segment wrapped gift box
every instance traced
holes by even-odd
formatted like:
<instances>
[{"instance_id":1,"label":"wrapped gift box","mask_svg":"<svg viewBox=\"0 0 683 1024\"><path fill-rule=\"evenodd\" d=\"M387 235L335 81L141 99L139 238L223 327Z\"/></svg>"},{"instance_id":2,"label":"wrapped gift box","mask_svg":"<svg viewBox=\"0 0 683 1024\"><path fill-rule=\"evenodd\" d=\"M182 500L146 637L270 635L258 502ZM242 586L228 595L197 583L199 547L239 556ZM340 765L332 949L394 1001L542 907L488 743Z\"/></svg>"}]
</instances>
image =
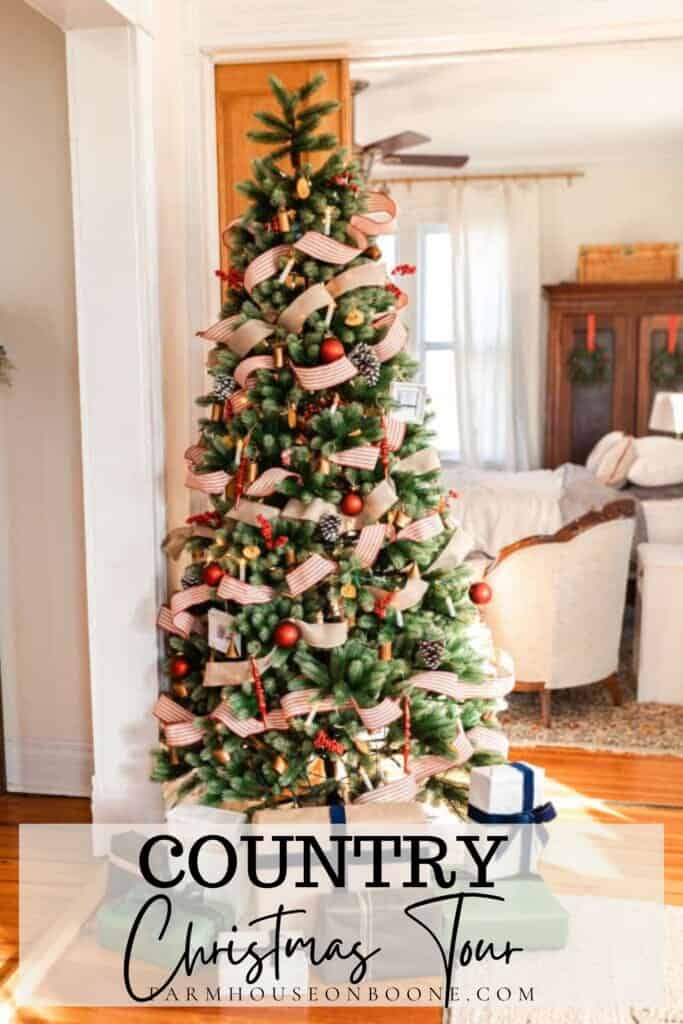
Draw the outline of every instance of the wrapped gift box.
<instances>
[{"instance_id":1,"label":"wrapped gift box","mask_svg":"<svg viewBox=\"0 0 683 1024\"><path fill-rule=\"evenodd\" d=\"M296 829L296 834L308 834L316 836L324 847L324 840L330 826L365 826L368 832L388 836L395 832L398 836L407 830L418 830L428 821L424 805L414 802L389 804L355 805L351 804L265 810L254 813L253 820L254 829L262 828L267 835ZM297 861L290 861L293 868L286 883L274 889L253 889L248 915L251 919L274 913L281 903L288 909L304 909L306 913L305 924L310 927L316 924L321 897L333 893L334 887L327 873L314 863L312 878L319 883L317 889L297 887ZM370 850L361 858L350 857L347 850L348 865L346 887L352 891L362 890L374 875ZM399 888L407 877L407 862L387 855L383 865L383 879ZM356 833L362 836L363 828Z\"/></svg>"},{"instance_id":2,"label":"wrapped gift box","mask_svg":"<svg viewBox=\"0 0 683 1024\"><path fill-rule=\"evenodd\" d=\"M528 876L497 881L493 889L483 890L488 893L503 898L504 902L485 899L465 899L458 930L458 945L468 940L474 945L479 940L491 941L498 950L504 948L506 942L528 951L561 949L566 945L569 927L569 914L542 878ZM442 903L444 943L450 938L457 900ZM450 893L465 892L473 895L477 890L471 888L467 879L462 876Z\"/></svg>"},{"instance_id":3,"label":"wrapped gift box","mask_svg":"<svg viewBox=\"0 0 683 1024\"><path fill-rule=\"evenodd\" d=\"M162 941L159 941L160 922L163 918L161 910L153 910L144 915L136 932L134 947L134 959L169 968L177 964L185 948L188 926L192 922L191 947L209 949L219 932L233 922L229 913L206 907L200 899L188 899L168 889L166 893L172 901L172 913ZM147 885L137 885L120 897L108 901L99 908L95 916L97 941L104 948L123 954L134 922L139 911L157 892Z\"/></svg>"},{"instance_id":4,"label":"wrapped gift box","mask_svg":"<svg viewBox=\"0 0 683 1024\"><path fill-rule=\"evenodd\" d=\"M557 815L551 803L543 803L544 770L524 762L477 767L471 770L468 818L478 824L503 826L508 839L499 849L487 868L488 878L497 879L536 873L539 856L547 840L546 824ZM491 830L498 834L502 830Z\"/></svg>"},{"instance_id":5,"label":"wrapped gift box","mask_svg":"<svg viewBox=\"0 0 683 1024\"><path fill-rule=\"evenodd\" d=\"M227 955L223 955L218 959L220 988L224 990L242 988L243 1001L248 1001L248 993L250 989L263 989L267 992L274 987L290 992L297 987L303 990L308 986L309 963L305 951L300 948L290 957L284 955L286 940L305 939L304 933L289 931L282 929L280 935L279 975L276 979L274 958L269 957L264 961L259 978L251 983L245 979L255 961L247 956L242 964L232 964ZM271 932L246 929L220 933L218 937L219 947L226 948L231 941L235 959L242 958L251 944L260 956L270 951L273 947L273 937Z\"/></svg>"},{"instance_id":6,"label":"wrapped gift box","mask_svg":"<svg viewBox=\"0 0 683 1024\"><path fill-rule=\"evenodd\" d=\"M173 834L180 834L184 842L186 858L190 843L203 835L219 832L237 846L242 827L246 821L246 815L240 811L213 807L195 803L182 802L166 811L166 820ZM226 886L219 888L202 887L206 904L227 905L233 910L236 919L240 918L247 905L249 892L243 861L239 860L237 873ZM226 864L225 856L218 843L206 843L199 854L198 867L202 877L211 882L224 876Z\"/></svg>"},{"instance_id":7,"label":"wrapped gift box","mask_svg":"<svg viewBox=\"0 0 683 1024\"><path fill-rule=\"evenodd\" d=\"M435 942L420 925L406 916L404 908L438 893L425 890L407 892L403 889L365 890L355 892L336 890L321 900L319 923L316 934L322 949L337 938L347 950L356 942L360 942L360 948L365 954L377 948L382 951L368 960L368 973L363 981L408 978L435 978L441 975L443 968L442 960ZM332 959L323 961L315 970L325 982L345 983L349 981L349 974L354 965L352 961ZM442 907L438 903L418 909L416 914L429 928L433 935L439 934L442 917Z\"/></svg>"}]
</instances>

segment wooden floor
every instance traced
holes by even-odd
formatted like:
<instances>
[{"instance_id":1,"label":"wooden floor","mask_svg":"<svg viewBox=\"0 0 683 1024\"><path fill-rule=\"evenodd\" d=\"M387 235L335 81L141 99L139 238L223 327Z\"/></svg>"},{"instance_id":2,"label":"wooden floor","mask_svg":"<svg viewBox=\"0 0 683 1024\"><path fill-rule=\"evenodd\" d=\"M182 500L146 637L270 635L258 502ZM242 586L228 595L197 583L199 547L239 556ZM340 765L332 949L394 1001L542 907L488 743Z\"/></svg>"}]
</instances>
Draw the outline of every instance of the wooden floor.
<instances>
[{"instance_id":1,"label":"wooden floor","mask_svg":"<svg viewBox=\"0 0 683 1024\"><path fill-rule=\"evenodd\" d=\"M511 756L546 767L548 797L554 801L563 820L591 819L625 823L662 823L665 828L665 896L667 903L683 905L683 759L583 751L566 748L528 748L511 751ZM17 827L18 822L88 822L90 810L88 800L8 795L0 797L0 984L10 977L16 966L18 943L18 856ZM350 1024L362 1017L366 1024L440 1024L440 1010L408 1008L377 1009L336 1007L330 1008L255 1010L207 1009L144 1009L144 1021L150 1024L199 1024L216 1020L231 1024L256 1024L270 1017L285 1024L302 1021L308 1024ZM36 1024L43 1021L91 1024L129 1024L140 1019L140 1010L56 1009L40 1012L23 1008L7 1021L2 1015L2 997L0 993L0 1024Z\"/></svg>"}]
</instances>

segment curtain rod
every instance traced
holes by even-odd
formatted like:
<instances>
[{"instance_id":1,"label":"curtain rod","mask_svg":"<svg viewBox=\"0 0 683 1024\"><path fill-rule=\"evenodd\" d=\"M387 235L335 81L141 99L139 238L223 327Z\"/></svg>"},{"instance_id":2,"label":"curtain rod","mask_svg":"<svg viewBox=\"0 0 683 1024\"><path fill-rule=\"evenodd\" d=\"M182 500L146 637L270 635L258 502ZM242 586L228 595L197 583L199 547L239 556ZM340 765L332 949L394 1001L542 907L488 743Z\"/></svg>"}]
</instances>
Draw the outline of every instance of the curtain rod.
<instances>
[{"instance_id":1,"label":"curtain rod","mask_svg":"<svg viewBox=\"0 0 683 1024\"><path fill-rule=\"evenodd\" d=\"M454 183L460 181L492 181L511 180L520 181L524 180L537 181L551 179L566 180L569 186L574 179L585 177L585 172L577 170L565 170L563 171L531 172L488 174L481 174L442 176L380 177L370 179L375 183L389 187L395 183L402 183L407 184L428 182L435 183L441 182Z\"/></svg>"}]
</instances>

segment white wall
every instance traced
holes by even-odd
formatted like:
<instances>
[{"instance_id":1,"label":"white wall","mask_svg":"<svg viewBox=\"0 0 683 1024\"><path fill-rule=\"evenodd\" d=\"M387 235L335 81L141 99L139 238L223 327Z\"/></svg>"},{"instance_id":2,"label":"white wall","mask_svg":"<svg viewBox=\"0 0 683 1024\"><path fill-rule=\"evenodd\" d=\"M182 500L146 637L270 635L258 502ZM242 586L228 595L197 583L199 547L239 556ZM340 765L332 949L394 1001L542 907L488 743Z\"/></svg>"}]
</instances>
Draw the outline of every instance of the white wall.
<instances>
[{"instance_id":1,"label":"white wall","mask_svg":"<svg viewBox=\"0 0 683 1024\"><path fill-rule=\"evenodd\" d=\"M78 382L64 33L20 0L2 0L0 7L0 223L3 227L0 254L0 340L9 350L16 367L12 389L0 397L0 648L9 789L19 791L86 795L90 791L91 735L85 585Z\"/></svg>"},{"instance_id":2,"label":"white wall","mask_svg":"<svg viewBox=\"0 0 683 1024\"><path fill-rule=\"evenodd\" d=\"M586 166L586 177L577 180L568 188L564 182L545 182L541 190L541 280L545 283L555 283L564 280L575 280L579 246L586 244L609 244L643 242L683 242L683 187L681 183L681 161L637 164L614 162Z\"/></svg>"}]
</instances>

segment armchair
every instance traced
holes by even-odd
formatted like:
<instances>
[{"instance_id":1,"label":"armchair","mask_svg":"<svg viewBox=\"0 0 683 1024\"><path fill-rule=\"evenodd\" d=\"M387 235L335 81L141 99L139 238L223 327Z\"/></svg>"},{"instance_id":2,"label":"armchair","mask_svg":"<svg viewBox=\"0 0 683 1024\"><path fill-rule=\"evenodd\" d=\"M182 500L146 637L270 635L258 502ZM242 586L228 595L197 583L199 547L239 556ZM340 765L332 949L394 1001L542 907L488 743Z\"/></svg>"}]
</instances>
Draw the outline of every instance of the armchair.
<instances>
[{"instance_id":1,"label":"armchair","mask_svg":"<svg viewBox=\"0 0 683 1024\"><path fill-rule=\"evenodd\" d=\"M540 692L542 723L550 727L552 690L600 682L608 686L615 705L621 703L617 670L635 513L634 502L619 499L599 511L589 512L552 535L528 537L503 549L485 576L494 593L489 604L482 609L496 646L509 652L515 662L516 690Z\"/></svg>"}]
</instances>

